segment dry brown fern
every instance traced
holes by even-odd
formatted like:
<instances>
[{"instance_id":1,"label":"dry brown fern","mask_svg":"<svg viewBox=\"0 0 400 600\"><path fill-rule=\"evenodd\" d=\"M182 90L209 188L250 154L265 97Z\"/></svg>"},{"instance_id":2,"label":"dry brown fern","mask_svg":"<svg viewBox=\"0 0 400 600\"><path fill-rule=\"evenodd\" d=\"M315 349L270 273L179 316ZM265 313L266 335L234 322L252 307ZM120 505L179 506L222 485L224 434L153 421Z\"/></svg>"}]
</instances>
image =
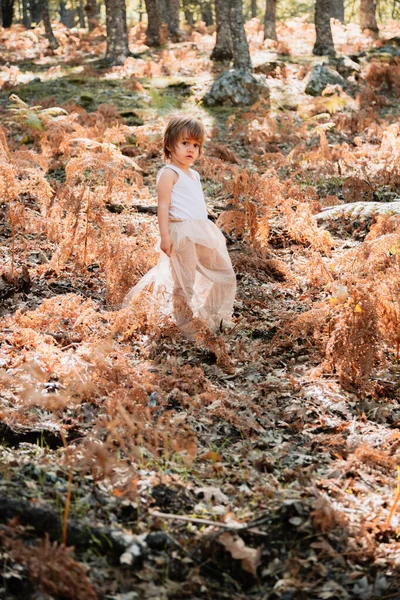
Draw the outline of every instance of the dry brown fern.
<instances>
[{"instance_id":1,"label":"dry brown fern","mask_svg":"<svg viewBox=\"0 0 400 600\"><path fill-rule=\"evenodd\" d=\"M355 284L349 287L349 298L339 307L339 314L326 348L326 366L337 373L341 385L345 390L364 392L370 388L370 378L379 359L379 337L378 316L375 302L373 286Z\"/></svg>"}]
</instances>

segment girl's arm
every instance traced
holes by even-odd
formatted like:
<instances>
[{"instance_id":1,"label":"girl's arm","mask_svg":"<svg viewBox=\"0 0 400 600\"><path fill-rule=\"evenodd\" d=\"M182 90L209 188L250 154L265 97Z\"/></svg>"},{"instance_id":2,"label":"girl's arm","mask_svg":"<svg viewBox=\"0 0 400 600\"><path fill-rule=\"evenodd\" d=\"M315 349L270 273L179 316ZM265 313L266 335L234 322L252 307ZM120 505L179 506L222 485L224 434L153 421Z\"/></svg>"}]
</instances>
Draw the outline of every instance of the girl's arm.
<instances>
[{"instance_id":1,"label":"girl's arm","mask_svg":"<svg viewBox=\"0 0 400 600\"><path fill-rule=\"evenodd\" d=\"M158 207L158 221L161 239L160 249L170 257L172 250L172 243L169 231L169 209L171 198L172 187L178 178L177 174L172 169L166 169L162 172L157 185Z\"/></svg>"}]
</instances>

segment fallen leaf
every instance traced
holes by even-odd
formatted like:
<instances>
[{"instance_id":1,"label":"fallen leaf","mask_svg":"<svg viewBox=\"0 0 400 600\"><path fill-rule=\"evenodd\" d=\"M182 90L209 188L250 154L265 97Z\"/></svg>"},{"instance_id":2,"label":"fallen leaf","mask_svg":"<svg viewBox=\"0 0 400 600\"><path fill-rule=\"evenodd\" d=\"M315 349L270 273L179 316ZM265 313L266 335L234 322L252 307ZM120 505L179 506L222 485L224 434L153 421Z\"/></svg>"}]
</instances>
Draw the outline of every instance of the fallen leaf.
<instances>
[{"instance_id":1,"label":"fallen leaf","mask_svg":"<svg viewBox=\"0 0 400 600\"><path fill-rule=\"evenodd\" d=\"M222 461L222 457L219 453L212 451L208 451L210 452L205 453L200 456L201 459L204 460L212 462L218 462Z\"/></svg>"},{"instance_id":2,"label":"fallen leaf","mask_svg":"<svg viewBox=\"0 0 400 600\"><path fill-rule=\"evenodd\" d=\"M255 576L261 555L261 548L253 548L246 546L244 541L237 535L233 535L230 533L226 532L219 537L219 541L232 556L233 558L241 561L242 568Z\"/></svg>"}]
</instances>

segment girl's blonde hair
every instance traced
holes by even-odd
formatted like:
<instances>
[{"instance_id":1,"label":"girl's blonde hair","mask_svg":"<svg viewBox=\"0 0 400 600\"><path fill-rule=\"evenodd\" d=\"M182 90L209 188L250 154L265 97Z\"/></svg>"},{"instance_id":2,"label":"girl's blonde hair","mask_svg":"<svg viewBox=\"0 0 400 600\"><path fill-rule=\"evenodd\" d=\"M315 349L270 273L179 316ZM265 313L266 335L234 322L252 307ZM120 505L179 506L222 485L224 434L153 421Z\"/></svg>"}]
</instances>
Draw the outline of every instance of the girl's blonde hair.
<instances>
[{"instance_id":1,"label":"girl's blonde hair","mask_svg":"<svg viewBox=\"0 0 400 600\"><path fill-rule=\"evenodd\" d=\"M187 137L196 140L199 144L199 156L201 156L203 143L204 143L205 131L203 124L198 120L190 117L182 116L175 116L170 118L165 130L163 140L163 150L164 158L168 160L171 158L171 149L173 149L182 137Z\"/></svg>"}]
</instances>

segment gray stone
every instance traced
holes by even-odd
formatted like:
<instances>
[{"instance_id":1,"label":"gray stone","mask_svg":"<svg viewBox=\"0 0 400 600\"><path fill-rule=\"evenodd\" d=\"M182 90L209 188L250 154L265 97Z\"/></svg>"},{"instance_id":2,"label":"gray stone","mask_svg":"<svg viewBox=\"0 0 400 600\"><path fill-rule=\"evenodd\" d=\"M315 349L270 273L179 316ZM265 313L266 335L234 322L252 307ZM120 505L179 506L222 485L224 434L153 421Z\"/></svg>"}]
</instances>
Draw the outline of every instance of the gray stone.
<instances>
[{"instance_id":1,"label":"gray stone","mask_svg":"<svg viewBox=\"0 0 400 600\"><path fill-rule=\"evenodd\" d=\"M400 58L400 48L394 45L389 45L389 44L381 47L372 49L367 52L367 60L369 61L373 59L377 59L383 62L394 59Z\"/></svg>"},{"instance_id":2,"label":"gray stone","mask_svg":"<svg viewBox=\"0 0 400 600\"><path fill-rule=\"evenodd\" d=\"M333 68L337 70L342 77L346 78L356 73L360 72L361 68L359 64L347 56L343 56L335 58L330 58L329 63Z\"/></svg>"},{"instance_id":3,"label":"gray stone","mask_svg":"<svg viewBox=\"0 0 400 600\"><path fill-rule=\"evenodd\" d=\"M308 78L307 84L305 88L305 93L312 96L320 96L327 85L338 85L345 87L346 83L345 79L334 69L330 66L325 64L319 64L314 66Z\"/></svg>"},{"instance_id":4,"label":"gray stone","mask_svg":"<svg viewBox=\"0 0 400 600\"><path fill-rule=\"evenodd\" d=\"M275 72L278 67L282 69L284 66L284 62L282 61L271 61L263 63L259 64L254 67L254 72L258 74L259 73L267 75Z\"/></svg>"},{"instance_id":5,"label":"gray stone","mask_svg":"<svg viewBox=\"0 0 400 600\"><path fill-rule=\"evenodd\" d=\"M262 97L268 100L270 95L265 75L254 75L249 71L230 69L222 73L213 83L211 88L203 98L204 105L209 107L218 106L239 106L252 104Z\"/></svg>"}]
</instances>

